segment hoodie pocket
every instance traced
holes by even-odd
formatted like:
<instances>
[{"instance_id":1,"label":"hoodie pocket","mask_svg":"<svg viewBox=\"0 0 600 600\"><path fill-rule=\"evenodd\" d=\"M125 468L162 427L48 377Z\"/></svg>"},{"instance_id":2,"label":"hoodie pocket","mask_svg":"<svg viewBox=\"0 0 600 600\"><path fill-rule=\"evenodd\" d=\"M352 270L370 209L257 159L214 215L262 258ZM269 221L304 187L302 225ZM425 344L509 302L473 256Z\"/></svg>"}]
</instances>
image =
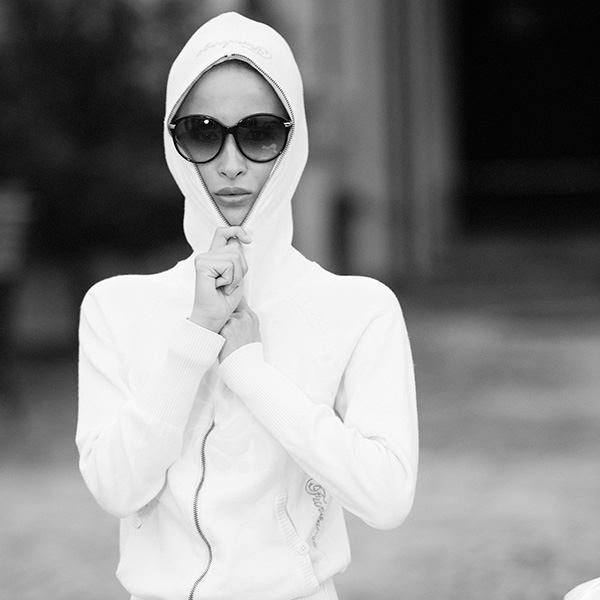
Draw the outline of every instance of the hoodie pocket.
<instances>
[{"instance_id":1,"label":"hoodie pocket","mask_svg":"<svg viewBox=\"0 0 600 600\"><path fill-rule=\"evenodd\" d=\"M139 538L141 534L141 530L147 520L152 514L154 509L159 502L158 498L155 498L138 511L132 515L123 519L120 529L120 546L122 555L129 547L134 538Z\"/></svg>"},{"instance_id":2,"label":"hoodie pocket","mask_svg":"<svg viewBox=\"0 0 600 600\"><path fill-rule=\"evenodd\" d=\"M287 494L283 493L275 497L275 508L276 516L279 528L283 536L287 546L295 557L295 561L301 571L302 579L306 587L306 595L313 592L320 586L315 576L310 554L311 548L309 543L300 537L287 509Z\"/></svg>"}]
</instances>

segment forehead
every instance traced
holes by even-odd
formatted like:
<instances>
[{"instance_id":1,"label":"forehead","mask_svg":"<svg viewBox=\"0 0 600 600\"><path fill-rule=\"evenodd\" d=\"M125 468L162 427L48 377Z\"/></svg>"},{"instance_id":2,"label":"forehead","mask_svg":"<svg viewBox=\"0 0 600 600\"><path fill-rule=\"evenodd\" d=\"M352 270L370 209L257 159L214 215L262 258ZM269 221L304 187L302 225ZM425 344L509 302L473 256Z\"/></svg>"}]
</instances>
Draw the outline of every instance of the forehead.
<instances>
[{"instance_id":1,"label":"forehead","mask_svg":"<svg viewBox=\"0 0 600 600\"><path fill-rule=\"evenodd\" d=\"M234 62L219 64L206 72L195 84L187 95L178 112L178 116L184 116L188 114L206 114L216 118L228 126L234 124L242 118L250 114L264 112L286 117L286 113L276 93L266 79L251 67Z\"/></svg>"}]
</instances>

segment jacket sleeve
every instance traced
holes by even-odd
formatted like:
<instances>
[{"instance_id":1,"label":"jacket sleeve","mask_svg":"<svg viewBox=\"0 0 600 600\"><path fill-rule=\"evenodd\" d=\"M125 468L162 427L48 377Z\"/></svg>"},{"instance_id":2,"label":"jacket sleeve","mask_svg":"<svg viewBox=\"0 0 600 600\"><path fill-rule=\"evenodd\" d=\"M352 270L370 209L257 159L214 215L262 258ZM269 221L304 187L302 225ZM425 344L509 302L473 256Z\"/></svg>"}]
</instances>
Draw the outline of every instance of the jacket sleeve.
<instances>
[{"instance_id":1,"label":"jacket sleeve","mask_svg":"<svg viewBox=\"0 0 600 600\"><path fill-rule=\"evenodd\" d=\"M306 472L321 484L348 510L375 528L390 529L401 524L411 509L415 491L418 457L418 433L414 371L409 343L403 317L395 296L389 291L383 302L363 329L345 369L336 404L345 408L343 422L329 405L314 404L294 382L265 361L260 343L246 345L230 355L219 367L220 376L286 449Z\"/></svg>"},{"instance_id":2,"label":"jacket sleeve","mask_svg":"<svg viewBox=\"0 0 600 600\"><path fill-rule=\"evenodd\" d=\"M142 390L134 395L127 383L118 351L100 305L92 293L88 293L82 305L79 335L79 405L76 441L80 456L80 469L87 486L100 505L108 512L122 518L139 510L154 498L164 487L167 470L180 454L183 441L183 432L202 376L215 361L224 341L222 337L183 319L173 334L161 361Z\"/></svg>"}]
</instances>

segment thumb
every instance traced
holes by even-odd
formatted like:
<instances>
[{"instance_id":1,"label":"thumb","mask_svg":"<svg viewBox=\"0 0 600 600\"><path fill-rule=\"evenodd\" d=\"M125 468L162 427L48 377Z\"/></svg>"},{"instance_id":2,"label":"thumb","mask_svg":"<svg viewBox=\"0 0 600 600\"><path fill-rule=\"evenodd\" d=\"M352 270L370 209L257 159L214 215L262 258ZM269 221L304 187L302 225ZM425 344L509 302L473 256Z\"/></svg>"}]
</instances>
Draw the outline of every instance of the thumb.
<instances>
[{"instance_id":1,"label":"thumb","mask_svg":"<svg viewBox=\"0 0 600 600\"><path fill-rule=\"evenodd\" d=\"M245 296L242 296L240 300L236 309L236 312L240 312L250 310L250 308L246 300Z\"/></svg>"}]
</instances>

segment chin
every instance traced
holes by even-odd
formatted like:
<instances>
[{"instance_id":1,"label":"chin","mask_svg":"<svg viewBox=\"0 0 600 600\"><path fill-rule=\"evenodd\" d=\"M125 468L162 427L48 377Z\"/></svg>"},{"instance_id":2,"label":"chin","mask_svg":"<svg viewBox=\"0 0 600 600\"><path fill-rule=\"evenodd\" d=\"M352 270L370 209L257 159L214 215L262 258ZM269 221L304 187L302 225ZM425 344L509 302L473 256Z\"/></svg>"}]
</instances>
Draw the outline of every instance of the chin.
<instances>
[{"instance_id":1,"label":"chin","mask_svg":"<svg viewBox=\"0 0 600 600\"><path fill-rule=\"evenodd\" d=\"M230 225L235 226L241 225L250 211L251 206L247 206L243 207L236 208L228 207L219 207L222 214Z\"/></svg>"},{"instance_id":2,"label":"chin","mask_svg":"<svg viewBox=\"0 0 600 600\"><path fill-rule=\"evenodd\" d=\"M249 211L239 211L241 212L235 211L236 212L228 211L221 211L227 222L232 226L237 226L242 224L245 218Z\"/></svg>"}]
</instances>

